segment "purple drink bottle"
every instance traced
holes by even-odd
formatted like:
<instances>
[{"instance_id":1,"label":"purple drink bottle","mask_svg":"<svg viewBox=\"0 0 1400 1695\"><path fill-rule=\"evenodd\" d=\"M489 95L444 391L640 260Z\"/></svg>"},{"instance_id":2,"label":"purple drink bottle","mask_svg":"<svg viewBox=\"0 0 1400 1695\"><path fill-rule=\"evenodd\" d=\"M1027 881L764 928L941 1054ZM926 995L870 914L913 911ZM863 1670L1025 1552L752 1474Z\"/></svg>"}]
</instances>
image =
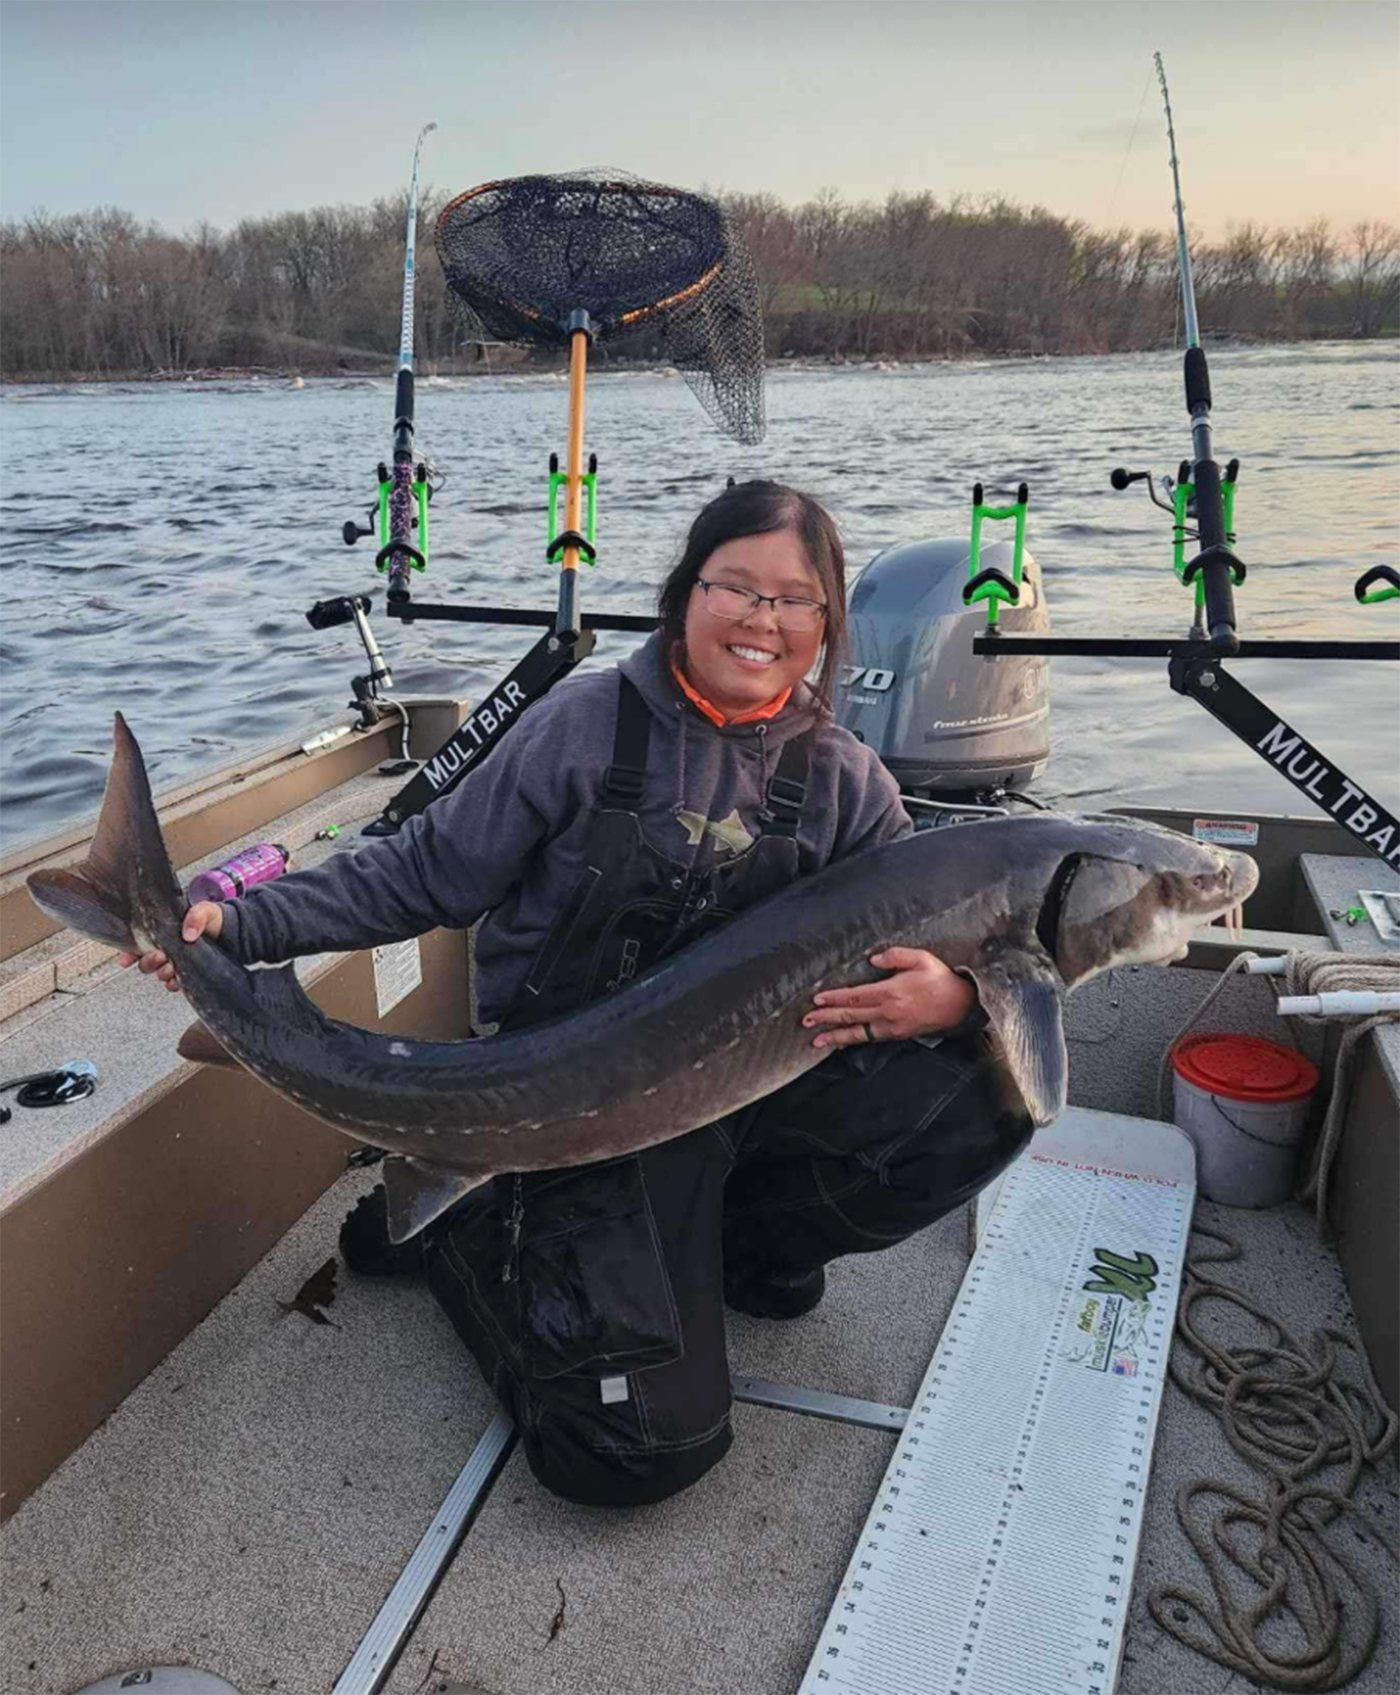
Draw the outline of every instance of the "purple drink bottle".
<instances>
[{"instance_id":1,"label":"purple drink bottle","mask_svg":"<svg viewBox=\"0 0 1400 1695\"><path fill-rule=\"evenodd\" d=\"M239 898L250 888L281 875L290 860L289 850L279 844L260 843L243 850L230 859L196 876L185 891L189 905L202 901L222 902Z\"/></svg>"}]
</instances>

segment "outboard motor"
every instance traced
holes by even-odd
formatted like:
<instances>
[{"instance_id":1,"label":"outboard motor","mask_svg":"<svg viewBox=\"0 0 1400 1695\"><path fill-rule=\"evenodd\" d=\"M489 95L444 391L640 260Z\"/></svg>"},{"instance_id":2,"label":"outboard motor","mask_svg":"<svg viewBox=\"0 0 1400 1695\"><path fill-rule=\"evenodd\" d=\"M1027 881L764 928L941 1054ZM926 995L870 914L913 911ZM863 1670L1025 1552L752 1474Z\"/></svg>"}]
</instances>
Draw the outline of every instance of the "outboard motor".
<instances>
[{"instance_id":1,"label":"outboard motor","mask_svg":"<svg viewBox=\"0 0 1400 1695\"><path fill-rule=\"evenodd\" d=\"M998 805L1008 792L1023 789L1041 772L1050 754L1047 662L1035 656L982 657L973 652L972 639L986 628L986 609L982 604L965 605L961 594L969 576L969 547L965 538L923 541L891 547L878 554L855 583L848 606L849 662L841 671L834 706L838 722L875 750L907 796L922 798L924 814ZM1023 548L1020 603L1000 607L999 624L1007 633L1047 633L1049 624L1038 565ZM1013 546L1008 542L982 548L981 565L1012 573Z\"/></svg>"}]
</instances>

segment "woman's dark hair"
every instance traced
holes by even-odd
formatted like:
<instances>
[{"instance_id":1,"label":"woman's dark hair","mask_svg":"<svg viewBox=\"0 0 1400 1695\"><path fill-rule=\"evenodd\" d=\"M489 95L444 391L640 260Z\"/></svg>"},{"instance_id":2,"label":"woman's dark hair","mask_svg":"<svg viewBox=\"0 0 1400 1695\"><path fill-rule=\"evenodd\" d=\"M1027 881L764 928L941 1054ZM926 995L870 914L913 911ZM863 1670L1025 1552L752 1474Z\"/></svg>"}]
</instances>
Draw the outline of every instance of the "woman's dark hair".
<instances>
[{"instance_id":1,"label":"woman's dark hair","mask_svg":"<svg viewBox=\"0 0 1400 1695\"><path fill-rule=\"evenodd\" d=\"M729 488L705 506L693 521L682 554L661 587L657 609L661 627L670 640L682 643L691 588L714 550L734 539L786 530L792 530L820 581L827 610L821 667L814 687L822 707L830 712L834 681L846 649L845 553L835 522L814 497L769 480L752 480Z\"/></svg>"}]
</instances>

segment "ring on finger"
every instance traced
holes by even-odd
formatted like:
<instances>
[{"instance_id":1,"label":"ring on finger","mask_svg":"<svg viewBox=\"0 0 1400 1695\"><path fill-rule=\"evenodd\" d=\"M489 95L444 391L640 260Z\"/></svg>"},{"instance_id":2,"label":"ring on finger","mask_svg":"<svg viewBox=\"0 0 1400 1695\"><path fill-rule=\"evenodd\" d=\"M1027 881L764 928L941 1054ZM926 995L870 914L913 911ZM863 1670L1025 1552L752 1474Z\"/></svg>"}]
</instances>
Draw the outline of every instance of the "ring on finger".
<instances>
[{"instance_id":1,"label":"ring on finger","mask_svg":"<svg viewBox=\"0 0 1400 1695\"><path fill-rule=\"evenodd\" d=\"M863 1028L867 1042L874 1043L877 1039L873 1030L871 1023L865 1021Z\"/></svg>"}]
</instances>

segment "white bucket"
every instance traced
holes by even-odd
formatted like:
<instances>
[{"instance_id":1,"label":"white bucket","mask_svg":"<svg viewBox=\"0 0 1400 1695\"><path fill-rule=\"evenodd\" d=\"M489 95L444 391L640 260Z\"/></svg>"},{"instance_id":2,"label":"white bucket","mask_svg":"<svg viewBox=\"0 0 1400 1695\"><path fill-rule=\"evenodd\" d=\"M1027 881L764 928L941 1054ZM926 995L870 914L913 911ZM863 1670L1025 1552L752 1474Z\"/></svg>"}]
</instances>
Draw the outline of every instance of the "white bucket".
<instances>
[{"instance_id":1,"label":"white bucket","mask_svg":"<svg viewBox=\"0 0 1400 1695\"><path fill-rule=\"evenodd\" d=\"M1175 1106L1174 1123L1188 1134L1196 1148L1198 1191L1204 1198L1226 1205L1261 1208L1282 1204L1292 1196L1297 1180L1298 1158L1320 1074L1309 1060L1295 1050L1262 1038L1223 1034L1200 1034L1186 1037L1173 1052Z\"/></svg>"}]
</instances>

